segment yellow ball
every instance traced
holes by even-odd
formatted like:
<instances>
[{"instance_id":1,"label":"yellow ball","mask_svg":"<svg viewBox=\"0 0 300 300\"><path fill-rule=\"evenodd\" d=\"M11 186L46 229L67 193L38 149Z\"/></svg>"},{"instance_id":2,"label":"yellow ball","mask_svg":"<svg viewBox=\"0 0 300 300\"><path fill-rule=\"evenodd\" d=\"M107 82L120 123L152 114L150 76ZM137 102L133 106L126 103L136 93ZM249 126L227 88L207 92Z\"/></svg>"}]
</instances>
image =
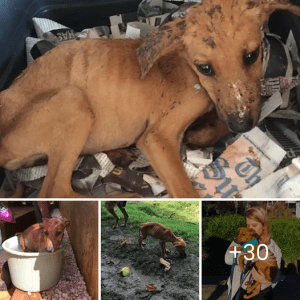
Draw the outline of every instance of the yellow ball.
<instances>
[{"instance_id":1,"label":"yellow ball","mask_svg":"<svg viewBox=\"0 0 300 300\"><path fill-rule=\"evenodd\" d=\"M124 267L121 272L124 277L128 275L129 275L130 271L129 267Z\"/></svg>"}]
</instances>

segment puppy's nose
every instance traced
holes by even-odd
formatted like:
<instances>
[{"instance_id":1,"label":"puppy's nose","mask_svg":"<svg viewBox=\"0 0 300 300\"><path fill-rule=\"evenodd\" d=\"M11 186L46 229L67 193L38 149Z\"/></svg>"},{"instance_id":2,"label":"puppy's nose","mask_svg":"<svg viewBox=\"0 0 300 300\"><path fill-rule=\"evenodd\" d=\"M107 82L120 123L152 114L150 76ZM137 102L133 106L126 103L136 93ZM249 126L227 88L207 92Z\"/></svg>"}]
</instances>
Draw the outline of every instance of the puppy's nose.
<instances>
[{"instance_id":1,"label":"puppy's nose","mask_svg":"<svg viewBox=\"0 0 300 300\"><path fill-rule=\"evenodd\" d=\"M240 118L237 114L233 114L228 116L228 126L230 130L236 133L241 133L246 132L252 129L254 124L253 119L248 115L246 115L242 118Z\"/></svg>"},{"instance_id":2,"label":"puppy's nose","mask_svg":"<svg viewBox=\"0 0 300 300\"><path fill-rule=\"evenodd\" d=\"M54 252L53 246L52 248L50 245L47 245L46 250L48 252Z\"/></svg>"}]
</instances>

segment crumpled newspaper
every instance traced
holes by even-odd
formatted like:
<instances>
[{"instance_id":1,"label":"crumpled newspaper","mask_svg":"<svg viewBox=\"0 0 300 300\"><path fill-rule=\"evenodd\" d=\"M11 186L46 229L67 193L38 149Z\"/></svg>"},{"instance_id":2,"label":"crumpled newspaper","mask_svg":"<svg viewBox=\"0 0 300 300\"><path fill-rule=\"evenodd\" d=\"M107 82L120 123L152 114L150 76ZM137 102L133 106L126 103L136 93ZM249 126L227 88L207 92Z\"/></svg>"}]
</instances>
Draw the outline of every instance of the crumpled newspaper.
<instances>
[{"instance_id":1,"label":"crumpled newspaper","mask_svg":"<svg viewBox=\"0 0 300 300\"><path fill-rule=\"evenodd\" d=\"M26 37L26 43L27 65L29 65L37 58L54 48L58 45L62 44L67 43L74 40L96 38L107 38L109 35L109 28L106 26L100 26L92 28L85 29L80 32L75 32L74 30L56 22L48 19L42 18L34 18L32 19L36 32L37 38L31 37Z\"/></svg>"}]
</instances>

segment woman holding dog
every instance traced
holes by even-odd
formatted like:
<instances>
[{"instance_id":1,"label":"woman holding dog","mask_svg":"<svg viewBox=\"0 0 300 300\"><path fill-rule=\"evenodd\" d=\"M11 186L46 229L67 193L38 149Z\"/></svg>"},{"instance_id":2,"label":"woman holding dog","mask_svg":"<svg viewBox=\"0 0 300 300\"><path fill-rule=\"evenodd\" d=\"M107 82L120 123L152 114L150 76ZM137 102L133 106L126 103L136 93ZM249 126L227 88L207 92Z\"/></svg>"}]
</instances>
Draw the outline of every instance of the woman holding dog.
<instances>
[{"instance_id":1,"label":"woman holding dog","mask_svg":"<svg viewBox=\"0 0 300 300\"><path fill-rule=\"evenodd\" d=\"M248 283L252 283L254 281L261 283L260 291L259 294L248 299L255 300L262 300L264 299L269 300L273 299L273 294L272 290L280 280L281 275L280 272L280 267L282 255L280 248L271 237L271 232L270 221L268 220L267 213L262 207L252 207L246 210L246 226L255 230L259 244L265 244L272 253L263 261L270 262L276 260L278 268L276 278L273 282L269 282L265 277L264 273L260 269L256 270L254 267L250 270L243 274L243 279L241 279L242 272L238 264L236 264L231 272L232 273L228 280L228 300L236 300L245 299L247 292ZM232 266L234 262L234 254L229 248L241 246L234 241L233 241L227 250L225 256L225 263ZM261 247L262 250L259 252L259 256L263 258L267 255L265 247ZM237 253L236 256L238 262L238 257L244 253ZM253 262L259 260L256 257ZM247 263L247 260L243 261Z\"/></svg>"}]
</instances>

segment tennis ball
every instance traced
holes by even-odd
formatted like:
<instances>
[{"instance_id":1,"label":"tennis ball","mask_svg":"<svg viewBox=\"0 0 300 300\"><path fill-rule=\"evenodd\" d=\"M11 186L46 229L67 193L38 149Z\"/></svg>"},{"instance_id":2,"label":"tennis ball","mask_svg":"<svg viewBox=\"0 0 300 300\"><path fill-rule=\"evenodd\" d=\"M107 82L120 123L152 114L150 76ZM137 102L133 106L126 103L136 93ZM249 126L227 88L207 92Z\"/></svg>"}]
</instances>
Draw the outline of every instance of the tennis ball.
<instances>
[{"instance_id":1,"label":"tennis ball","mask_svg":"<svg viewBox=\"0 0 300 300\"><path fill-rule=\"evenodd\" d=\"M130 271L129 267L124 267L123 269L122 267L121 273L124 277L128 275L129 275Z\"/></svg>"}]
</instances>

